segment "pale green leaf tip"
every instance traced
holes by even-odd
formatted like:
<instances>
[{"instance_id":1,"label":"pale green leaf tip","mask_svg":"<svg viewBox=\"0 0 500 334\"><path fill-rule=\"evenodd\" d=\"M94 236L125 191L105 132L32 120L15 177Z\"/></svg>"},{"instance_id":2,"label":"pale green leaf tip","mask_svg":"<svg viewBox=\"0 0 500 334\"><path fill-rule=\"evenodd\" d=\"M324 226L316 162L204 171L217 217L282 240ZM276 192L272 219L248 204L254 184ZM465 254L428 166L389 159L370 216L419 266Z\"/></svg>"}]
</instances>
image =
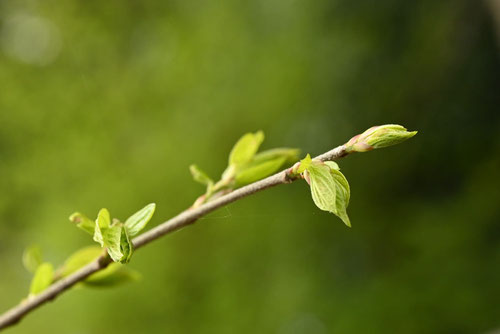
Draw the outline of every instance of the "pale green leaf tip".
<instances>
[{"instance_id":1,"label":"pale green leaf tip","mask_svg":"<svg viewBox=\"0 0 500 334\"><path fill-rule=\"evenodd\" d=\"M34 273L42 262L42 253L41 249L38 245L34 244L26 248L23 253L22 257L22 261L25 268L29 271Z\"/></svg>"},{"instance_id":2,"label":"pale green leaf tip","mask_svg":"<svg viewBox=\"0 0 500 334\"><path fill-rule=\"evenodd\" d=\"M309 168L312 162L312 160L310 154L308 153L305 158L301 160L293 172L297 174L301 174L302 173Z\"/></svg>"}]
</instances>

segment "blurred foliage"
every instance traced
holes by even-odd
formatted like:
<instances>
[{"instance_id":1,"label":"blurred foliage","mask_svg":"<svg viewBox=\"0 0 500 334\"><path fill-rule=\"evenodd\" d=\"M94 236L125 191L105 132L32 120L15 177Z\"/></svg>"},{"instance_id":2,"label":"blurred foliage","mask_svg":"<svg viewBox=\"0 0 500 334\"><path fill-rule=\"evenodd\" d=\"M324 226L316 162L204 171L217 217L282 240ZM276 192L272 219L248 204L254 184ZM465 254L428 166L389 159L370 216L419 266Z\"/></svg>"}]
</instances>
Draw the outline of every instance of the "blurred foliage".
<instances>
[{"instance_id":1,"label":"blurred foliage","mask_svg":"<svg viewBox=\"0 0 500 334\"><path fill-rule=\"evenodd\" d=\"M370 153L354 155L338 162L351 185L350 217L354 228L348 229L333 216L315 209L307 185L297 183L272 189L224 208L185 230L149 245L137 253L129 266L143 273L142 281L113 289L75 289L27 317L10 333L113 333L134 332L157 333L481 333L500 328L500 217L498 172L500 165L500 62L490 14L481 0L412 1L322 0L190 1L78 1L0 0L0 310L5 310L28 294L30 275L22 269L21 255L25 246L38 242L46 258L57 263L90 241L66 220L71 211L94 212L105 206L122 220L147 203L157 202L157 211L149 227L188 207L204 189L192 181L187 166L200 163L210 176L222 173L233 142L243 133L261 129L268 135L263 149L280 146L299 147L305 152L322 153L375 124L400 123L420 134L406 144Z\"/></svg>"}]
</instances>

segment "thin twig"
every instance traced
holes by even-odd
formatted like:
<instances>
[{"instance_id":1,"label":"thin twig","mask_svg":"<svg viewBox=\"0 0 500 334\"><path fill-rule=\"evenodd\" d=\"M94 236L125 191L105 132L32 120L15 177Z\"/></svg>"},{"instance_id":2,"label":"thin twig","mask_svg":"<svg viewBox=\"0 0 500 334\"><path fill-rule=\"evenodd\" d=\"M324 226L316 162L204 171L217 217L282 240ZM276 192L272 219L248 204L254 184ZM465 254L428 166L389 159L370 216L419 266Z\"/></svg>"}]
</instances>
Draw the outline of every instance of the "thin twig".
<instances>
[{"instance_id":1,"label":"thin twig","mask_svg":"<svg viewBox=\"0 0 500 334\"><path fill-rule=\"evenodd\" d=\"M193 223L201 217L217 209L244 197L279 184L289 183L295 180L295 178L290 178L290 169L286 169L266 178L240 188L233 191L212 201L206 203L196 208L192 208L182 212L176 216L148 231L140 235L132 240L134 248L137 249L167 234L175 231ZM77 283L82 281L92 274L106 268L111 262L110 257L103 255L74 273L54 283L41 293L10 309L0 316L0 330L17 323L26 315L45 303L54 299L60 294L68 289ZM342 145L315 158L322 161L333 160L343 157L347 154L344 146Z\"/></svg>"}]
</instances>

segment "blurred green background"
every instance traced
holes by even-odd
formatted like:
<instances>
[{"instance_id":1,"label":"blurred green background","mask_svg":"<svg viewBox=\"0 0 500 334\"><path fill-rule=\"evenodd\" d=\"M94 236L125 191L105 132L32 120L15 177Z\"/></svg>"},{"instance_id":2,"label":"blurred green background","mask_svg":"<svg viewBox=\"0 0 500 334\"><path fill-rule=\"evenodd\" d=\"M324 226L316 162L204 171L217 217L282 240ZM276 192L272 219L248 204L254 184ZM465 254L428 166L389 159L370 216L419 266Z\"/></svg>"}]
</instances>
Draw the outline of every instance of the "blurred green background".
<instances>
[{"instance_id":1,"label":"blurred green background","mask_svg":"<svg viewBox=\"0 0 500 334\"><path fill-rule=\"evenodd\" d=\"M349 211L354 228L348 230L337 217L317 210L303 181L271 189L223 208L190 227L147 246L135 255L130 266L143 274L143 280L112 289L74 289L28 316L9 333L490 333L500 327L500 109L500 57L492 1L463 0L379 1L358 0L152 1L0 0L0 312L9 308L27 294L31 275L22 268L21 253L28 244L39 243L47 259L59 264L76 249L92 243L89 237L71 225L67 218L76 209L93 217L101 207L107 207L115 217L125 218L150 201L159 205L150 226L156 225L189 206L204 189L192 181L187 167L195 162L215 177L224 170L231 145L245 132L261 129L267 134L263 149L281 146L299 147L303 153L319 154L342 143L374 124L398 123L420 132L414 139L395 147L349 157L339 162L353 189Z\"/></svg>"}]
</instances>

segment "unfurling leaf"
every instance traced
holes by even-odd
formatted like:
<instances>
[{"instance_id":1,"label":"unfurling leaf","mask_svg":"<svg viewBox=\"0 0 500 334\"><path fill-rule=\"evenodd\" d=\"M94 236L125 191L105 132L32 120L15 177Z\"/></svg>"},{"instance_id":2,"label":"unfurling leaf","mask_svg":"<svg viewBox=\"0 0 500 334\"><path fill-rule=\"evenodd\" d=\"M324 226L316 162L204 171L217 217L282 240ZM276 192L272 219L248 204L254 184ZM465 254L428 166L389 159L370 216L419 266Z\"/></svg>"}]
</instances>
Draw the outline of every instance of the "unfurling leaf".
<instances>
[{"instance_id":1,"label":"unfurling leaf","mask_svg":"<svg viewBox=\"0 0 500 334\"><path fill-rule=\"evenodd\" d=\"M25 249L22 257L22 261L25 268L30 272L34 273L42 262L42 253L40 247L37 245L31 245Z\"/></svg>"},{"instance_id":2,"label":"unfurling leaf","mask_svg":"<svg viewBox=\"0 0 500 334\"><path fill-rule=\"evenodd\" d=\"M215 182L203 171L196 165L192 164L189 168L194 180L197 182L202 184L208 187L212 186Z\"/></svg>"},{"instance_id":3,"label":"unfurling leaf","mask_svg":"<svg viewBox=\"0 0 500 334\"><path fill-rule=\"evenodd\" d=\"M104 247L106 247L109 255L114 262L121 262L124 255L121 251L121 245L122 225L115 225L103 230L103 235L102 233L103 239Z\"/></svg>"},{"instance_id":4,"label":"unfurling leaf","mask_svg":"<svg viewBox=\"0 0 500 334\"><path fill-rule=\"evenodd\" d=\"M99 272L92 274L82 283L87 286L111 286L133 280L137 280L140 276L138 273L118 263L112 263L107 267ZM73 273L98 258L102 254L103 249L97 246L90 246L79 250L70 256L63 265L62 276L65 277Z\"/></svg>"},{"instance_id":5,"label":"unfurling leaf","mask_svg":"<svg viewBox=\"0 0 500 334\"><path fill-rule=\"evenodd\" d=\"M103 247L104 247L104 241L103 236L104 230L105 230L110 227L110 215L108 210L104 208L99 211L97 219L95 223L95 228L93 240L97 242Z\"/></svg>"},{"instance_id":6,"label":"unfurling leaf","mask_svg":"<svg viewBox=\"0 0 500 334\"><path fill-rule=\"evenodd\" d=\"M153 215L156 207L155 203L152 203L145 206L145 207L134 214L127 219L124 224L129 236L134 236L142 230L146 225L149 221Z\"/></svg>"},{"instance_id":7,"label":"unfurling leaf","mask_svg":"<svg viewBox=\"0 0 500 334\"><path fill-rule=\"evenodd\" d=\"M350 139L346 145L346 152L364 152L379 148L387 147L398 144L412 137L417 134L417 131L408 132L407 129L400 125L392 124L386 124L388 125L375 126L368 129L364 132Z\"/></svg>"},{"instance_id":8,"label":"unfurling leaf","mask_svg":"<svg viewBox=\"0 0 500 334\"><path fill-rule=\"evenodd\" d=\"M312 161L310 154L307 154L305 158L300 161L300 164L297 170L293 171L298 174L302 173L311 165Z\"/></svg>"},{"instance_id":9,"label":"unfurling leaf","mask_svg":"<svg viewBox=\"0 0 500 334\"><path fill-rule=\"evenodd\" d=\"M54 276L54 272L52 264L46 262L39 265L31 282L30 289L30 296L34 296L38 294L44 290L51 285Z\"/></svg>"},{"instance_id":10,"label":"unfurling leaf","mask_svg":"<svg viewBox=\"0 0 500 334\"><path fill-rule=\"evenodd\" d=\"M113 223L111 223L110 215L107 209L101 209L95 223L94 240L99 243L102 247L106 247L109 255L114 262L120 262L125 263L129 261L133 251L133 247L130 237L136 234L144 228L153 215L155 208L155 204L151 203L128 218L126 222L122 223L117 219L113 219Z\"/></svg>"},{"instance_id":11,"label":"unfurling leaf","mask_svg":"<svg viewBox=\"0 0 500 334\"><path fill-rule=\"evenodd\" d=\"M262 131L259 131L255 133L248 133L242 136L237 142L230 153L229 158L229 166L234 166L237 168L251 161L258 149L264 139L264 135Z\"/></svg>"},{"instance_id":12,"label":"unfurling leaf","mask_svg":"<svg viewBox=\"0 0 500 334\"><path fill-rule=\"evenodd\" d=\"M75 223L77 227L83 230L91 235L94 235L95 226L95 222L84 215L78 212L74 212L69 218L71 222Z\"/></svg>"},{"instance_id":13,"label":"unfurling leaf","mask_svg":"<svg viewBox=\"0 0 500 334\"><path fill-rule=\"evenodd\" d=\"M336 214L337 210L336 205L336 187L334 179L329 167L321 163L312 162L305 172L305 177L309 178L312 198L317 207L324 211L328 211Z\"/></svg>"}]
</instances>

